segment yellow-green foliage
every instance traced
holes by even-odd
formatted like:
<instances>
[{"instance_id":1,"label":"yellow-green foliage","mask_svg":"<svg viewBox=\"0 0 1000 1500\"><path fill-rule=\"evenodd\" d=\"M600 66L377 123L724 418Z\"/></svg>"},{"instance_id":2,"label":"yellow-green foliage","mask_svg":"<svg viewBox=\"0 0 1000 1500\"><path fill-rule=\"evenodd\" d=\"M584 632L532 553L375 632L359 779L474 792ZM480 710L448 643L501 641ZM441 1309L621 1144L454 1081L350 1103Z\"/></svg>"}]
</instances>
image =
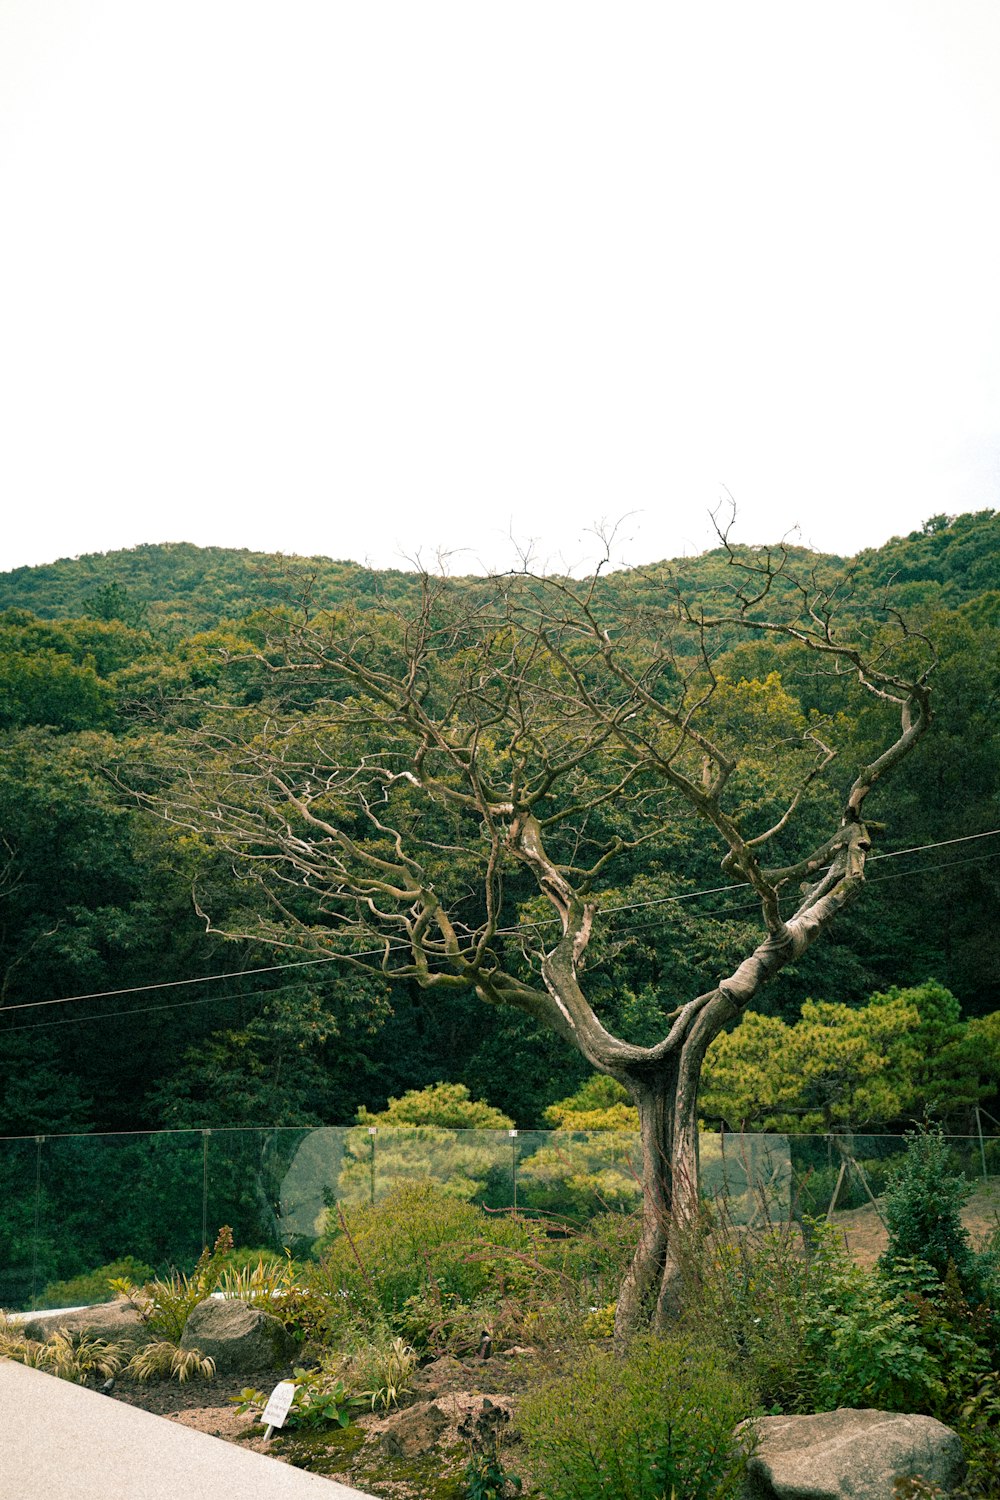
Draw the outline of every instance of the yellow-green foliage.
<instances>
[{"instance_id":1,"label":"yellow-green foliage","mask_svg":"<svg viewBox=\"0 0 1000 1500\"><path fill-rule=\"evenodd\" d=\"M826 1131L839 1124L860 1125L897 1118L908 1100L907 1080L893 1064L899 1044L921 1024L917 1007L900 997L857 1010L839 1003L806 1000L799 1021L792 1026L777 1018L750 1011L735 1029L716 1038L707 1053L699 1099L706 1116L724 1118L734 1130L745 1123L760 1130Z\"/></svg>"},{"instance_id":2,"label":"yellow-green foliage","mask_svg":"<svg viewBox=\"0 0 1000 1500\"><path fill-rule=\"evenodd\" d=\"M601 1211L631 1211L640 1199L638 1113L622 1084L601 1074L594 1074L571 1096L549 1106L545 1112L546 1121L556 1128L545 1144L518 1164L518 1200L528 1207L554 1213L588 1216Z\"/></svg>"},{"instance_id":3,"label":"yellow-green foliage","mask_svg":"<svg viewBox=\"0 0 1000 1500\"><path fill-rule=\"evenodd\" d=\"M133 1282L140 1282L153 1275L152 1267L129 1256L67 1280L50 1283L43 1292L39 1307L65 1308L108 1301L112 1288L111 1283L126 1278Z\"/></svg>"},{"instance_id":4,"label":"yellow-green foliage","mask_svg":"<svg viewBox=\"0 0 1000 1500\"><path fill-rule=\"evenodd\" d=\"M345 1155L338 1185L338 1198L344 1202L369 1202L374 1188L375 1197L382 1197L393 1185L405 1181L433 1181L451 1196L468 1200L483 1191L492 1171L508 1169L507 1157L501 1157L498 1133L507 1131L514 1121L484 1101L472 1099L466 1085L439 1083L421 1090L409 1091L400 1098L390 1100L385 1110L374 1113L363 1107L357 1112L358 1128L347 1133ZM371 1126L378 1131L376 1139L368 1132Z\"/></svg>"},{"instance_id":5,"label":"yellow-green foliage","mask_svg":"<svg viewBox=\"0 0 1000 1500\"><path fill-rule=\"evenodd\" d=\"M326 1373L343 1381L346 1388L358 1392L358 1399L368 1403L372 1410L380 1409L387 1410L412 1390L412 1377L418 1362L418 1353L399 1336L392 1336L386 1328L376 1330L375 1336L324 1357L320 1366Z\"/></svg>"},{"instance_id":6,"label":"yellow-green foliage","mask_svg":"<svg viewBox=\"0 0 1000 1500\"><path fill-rule=\"evenodd\" d=\"M547 1144L521 1162L518 1167L519 1202L533 1209L585 1217L597 1212L630 1212L641 1199L639 1141L633 1132L596 1130L591 1132L555 1131Z\"/></svg>"},{"instance_id":7,"label":"yellow-green foliage","mask_svg":"<svg viewBox=\"0 0 1000 1500\"><path fill-rule=\"evenodd\" d=\"M127 1278L113 1278L109 1284L111 1289L128 1300L151 1330L176 1344L180 1341L187 1320L194 1308L216 1288L233 1253L233 1237L231 1228L226 1224L219 1229L212 1251L204 1249L190 1277L177 1271L168 1277L155 1279L140 1288ZM261 1277L265 1274L262 1264Z\"/></svg>"},{"instance_id":8,"label":"yellow-green foliage","mask_svg":"<svg viewBox=\"0 0 1000 1500\"><path fill-rule=\"evenodd\" d=\"M420 1090L410 1090L399 1098L390 1098L385 1110L370 1113L364 1105L359 1109L356 1117L359 1125L394 1126L431 1125L453 1130L503 1130L514 1126L512 1119L485 1101L472 1099L469 1089L462 1084L440 1082Z\"/></svg>"},{"instance_id":9,"label":"yellow-green foliage","mask_svg":"<svg viewBox=\"0 0 1000 1500\"><path fill-rule=\"evenodd\" d=\"M105 1341L86 1331L74 1332L59 1329L44 1343L25 1337L15 1325L4 1319L0 1324L0 1355L80 1384L86 1384L91 1377L98 1376L106 1379L118 1373L124 1360L124 1351L120 1345Z\"/></svg>"},{"instance_id":10,"label":"yellow-green foliage","mask_svg":"<svg viewBox=\"0 0 1000 1500\"><path fill-rule=\"evenodd\" d=\"M624 1086L606 1075L595 1073L580 1086L574 1094L549 1106L543 1114L547 1122L558 1129L582 1131L611 1130L636 1133L639 1128L638 1111Z\"/></svg>"},{"instance_id":11,"label":"yellow-green foliage","mask_svg":"<svg viewBox=\"0 0 1000 1500\"><path fill-rule=\"evenodd\" d=\"M239 1266L226 1265L222 1271L214 1289L226 1296L247 1303L270 1303L275 1297L287 1293L294 1284L295 1276L294 1268L290 1259L280 1260L261 1256L255 1264Z\"/></svg>"},{"instance_id":12,"label":"yellow-green foliage","mask_svg":"<svg viewBox=\"0 0 1000 1500\"><path fill-rule=\"evenodd\" d=\"M332 1297L334 1307L342 1307L346 1317L365 1308L391 1316L399 1312L408 1298L430 1286L435 1296L470 1303L487 1293L499 1295L505 1287L521 1285L534 1271L540 1233L530 1224L489 1214L444 1192L437 1184L425 1182L399 1185L382 1203L343 1206L316 1247L320 1263L307 1271L312 1284Z\"/></svg>"},{"instance_id":13,"label":"yellow-green foliage","mask_svg":"<svg viewBox=\"0 0 1000 1500\"><path fill-rule=\"evenodd\" d=\"M192 1379L211 1379L215 1373L215 1362L196 1349L181 1349L175 1344L165 1340L151 1343L135 1353L126 1368L126 1374L142 1383L174 1378L183 1383Z\"/></svg>"},{"instance_id":14,"label":"yellow-green foliage","mask_svg":"<svg viewBox=\"0 0 1000 1500\"><path fill-rule=\"evenodd\" d=\"M156 1279L140 1288L124 1278L111 1281L112 1289L129 1301L150 1329L163 1335L168 1340L179 1341L188 1318L194 1307L208 1295L211 1288L206 1288L199 1278L176 1273L169 1277Z\"/></svg>"}]
</instances>

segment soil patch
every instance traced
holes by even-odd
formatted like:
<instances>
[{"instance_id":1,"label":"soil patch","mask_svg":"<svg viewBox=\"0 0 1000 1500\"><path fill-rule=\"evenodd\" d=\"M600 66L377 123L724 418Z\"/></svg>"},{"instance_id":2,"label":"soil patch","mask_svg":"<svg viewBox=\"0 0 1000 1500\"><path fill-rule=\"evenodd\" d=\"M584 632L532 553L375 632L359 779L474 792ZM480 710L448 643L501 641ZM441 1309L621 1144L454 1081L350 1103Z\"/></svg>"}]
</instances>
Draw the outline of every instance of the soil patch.
<instances>
[{"instance_id":1,"label":"soil patch","mask_svg":"<svg viewBox=\"0 0 1000 1500\"><path fill-rule=\"evenodd\" d=\"M863 1207L834 1213L830 1221L843 1231L849 1253L858 1263L867 1268L872 1267L887 1247L888 1237L874 1207L869 1204ZM974 1248L980 1249L1000 1225L1000 1179L990 1178L978 1183L961 1213L962 1222L969 1231Z\"/></svg>"}]
</instances>

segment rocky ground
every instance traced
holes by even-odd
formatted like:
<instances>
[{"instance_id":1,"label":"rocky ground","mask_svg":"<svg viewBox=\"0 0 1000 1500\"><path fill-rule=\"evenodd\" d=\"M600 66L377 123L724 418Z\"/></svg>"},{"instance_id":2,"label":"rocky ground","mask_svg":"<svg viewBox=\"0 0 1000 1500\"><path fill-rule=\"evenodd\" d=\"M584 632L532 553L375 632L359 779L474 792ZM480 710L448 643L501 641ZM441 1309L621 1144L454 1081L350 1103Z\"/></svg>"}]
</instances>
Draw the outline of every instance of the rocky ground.
<instances>
[{"instance_id":1,"label":"rocky ground","mask_svg":"<svg viewBox=\"0 0 1000 1500\"><path fill-rule=\"evenodd\" d=\"M278 1381L291 1377L292 1369L269 1368L210 1381L140 1383L119 1377L110 1395L115 1399L329 1477L388 1500L458 1500L467 1492L461 1476L477 1443L481 1449L500 1440L504 1466L525 1476L525 1495L531 1494L530 1477L525 1475L514 1422L518 1394L538 1374L540 1358L535 1350L523 1349L480 1359L441 1358L426 1365L414 1376L413 1389L401 1410L384 1413L358 1412L347 1429L330 1428L317 1432L283 1431L266 1443L263 1429L252 1413L238 1413L235 1403L247 1385L269 1393ZM872 1265L885 1248L886 1234L873 1205L834 1214L851 1254L863 1265ZM1000 1224L1000 1181L992 1180L977 1187L962 1215L975 1244L980 1246Z\"/></svg>"},{"instance_id":2,"label":"rocky ground","mask_svg":"<svg viewBox=\"0 0 1000 1500\"><path fill-rule=\"evenodd\" d=\"M305 1433L292 1430L276 1433L268 1443L253 1414L237 1412L235 1399L248 1384L268 1392L292 1371L268 1370L231 1378L186 1383L164 1382L145 1384L119 1378L110 1394L115 1398L219 1438L234 1442L390 1500L458 1500L466 1491L460 1477L476 1444L489 1446L494 1437L505 1443L505 1464L518 1467L517 1441L510 1433L517 1393L527 1383L537 1358L531 1350L483 1360L438 1359L417 1372L412 1393L403 1408L386 1413L359 1412L348 1428Z\"/></svg>"}]
</instances>

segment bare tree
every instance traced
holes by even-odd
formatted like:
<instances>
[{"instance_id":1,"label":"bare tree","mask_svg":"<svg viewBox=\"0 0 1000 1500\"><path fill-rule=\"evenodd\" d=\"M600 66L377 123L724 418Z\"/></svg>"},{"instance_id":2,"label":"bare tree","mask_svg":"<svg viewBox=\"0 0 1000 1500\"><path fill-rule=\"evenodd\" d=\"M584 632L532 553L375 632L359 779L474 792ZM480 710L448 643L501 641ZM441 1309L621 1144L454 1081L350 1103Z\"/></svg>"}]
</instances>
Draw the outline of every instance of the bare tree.
<instances>
[{"instance_id":1,"label":"bare tree","mask_svg":"<svg viewBox=\"0 0 1000 1500\"><path fill-rule=\"evenodd\" d=\"M659 579L651 603L622 606L633 585L519 574L461 587L425 576L420 603L405 619L377 613L303 616L258 655L276 682L270 709L221 709L186 768L156 800L167 819L215 836L266 889L277 913L270 940L301 944L305 936L351 963L435 990L472 989L488 1005L518 1008L550 1028L629 1091L640 1113L644 1205L641 1236L617 1306L619 1331L673 1316L680 1296L675 1237L697 1212L697 1096L706 1048L780 970L801 956L861 892L872 837L862 815L870 792L912 749L929 724L930 647L889 610L869 622L844 585L793 577L790 554L736 551L723 533L728 580L709 611ZM674 996L661 1040L640 1046L607 1030L587 997L586 959L614 868L647 843L652 851L679 819L701 823L722 854L722 868L759 901L761 936L739 963L694 997ZM851 768L833 797L835 752L822 719L800 715L796 729L762 751L727 721L719 655L739 638L780 640L794 659L860 687L882 711L882 745L869 763ZM756 755L749 796L744 751Z\"/></svg>"}]
</instances>

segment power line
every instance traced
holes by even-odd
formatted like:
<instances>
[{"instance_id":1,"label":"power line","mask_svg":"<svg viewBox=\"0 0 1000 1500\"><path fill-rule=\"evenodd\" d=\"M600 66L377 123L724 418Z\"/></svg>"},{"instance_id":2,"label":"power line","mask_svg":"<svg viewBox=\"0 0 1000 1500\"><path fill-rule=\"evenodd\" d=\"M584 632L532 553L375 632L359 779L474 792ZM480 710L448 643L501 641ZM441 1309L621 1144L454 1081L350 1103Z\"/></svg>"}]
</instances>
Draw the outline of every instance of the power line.
<instances>
[{"instance_id":1,"label":"power line","mask_svg":"<svg viewBox=\"0 0 1000 1500\"><path fill-rule=\"evenodd\" d=\"M25 1031L80 1024L95 1020L127 1018L208 1004L219 1004L241 999L249 1003L263 1001L298 988L297 984L290 984L248 994L213 995L190 1001L171 1002L166 1004L79 1016L72 1016L49 1022L42 1022L0 1030L0 1038ZM998 856L987 854L896 874L877 877L866 884L875 885L981 862ZM699 914L702 918L721 917L734 917L759 910L758 902L754 901L735 906L719 907ZM617 936L633 936L655 928L656 922L630 924L618 930ZM384 947L365 953L350 955L355 958L378 957L384 953ZM649 902L613 909L617 911L637 910L657 903ZM925 847L938 847L967 841L959 839ZM407 944L390 945L391 951L406 951ZM746 889L745 885L716 888L720 890ZM244 974L267 973L273 970L240 971ZM37 1002L37 1004L52 1004L69 1003L69 999L62 1001ZM138 991L125 990L108 993L113 995L134 993ZM336 955L318 962L333 961L341 955ZM504 929L504 933L513 933L520 929ZM196 983L200 981L179 981L176 983ZM888 854L880 858L893 858L894 854ZM975 835L969 837L976 838L990 835ZM899 851L912 854L915 850ZM538 927L541 923L525 924ZM706 892L689 894L710 894Z\"/></svg>"},{"instance_id":2,"label":"power line","mask_svg":"<svg viewBox=\"0 0 1000 1500\"><path fill-rule=\"evenodd\" d=\"M355 953L325 955L305 960L294 960L275 965L143 985L32 1002L21 1002L0 1007L0 1015L19 1010L68 1004L86 1000L115 998L121 996L210 983L220 980L249 977L347 960L380 957L385 951L385 944L376 949ZM677 904L707 896L749 889L748 881L603 908L601 914L607 916L669 904ZM998 829L870 856L869 863L956 845L1000 835ZM555 923L560 919L553 917L497 929L496 936L515 936L520 932ZM389 939L389 951L405 951L407 944ZM755 904L745 909L757 909Z\"/></svg>"}]
</instances>

